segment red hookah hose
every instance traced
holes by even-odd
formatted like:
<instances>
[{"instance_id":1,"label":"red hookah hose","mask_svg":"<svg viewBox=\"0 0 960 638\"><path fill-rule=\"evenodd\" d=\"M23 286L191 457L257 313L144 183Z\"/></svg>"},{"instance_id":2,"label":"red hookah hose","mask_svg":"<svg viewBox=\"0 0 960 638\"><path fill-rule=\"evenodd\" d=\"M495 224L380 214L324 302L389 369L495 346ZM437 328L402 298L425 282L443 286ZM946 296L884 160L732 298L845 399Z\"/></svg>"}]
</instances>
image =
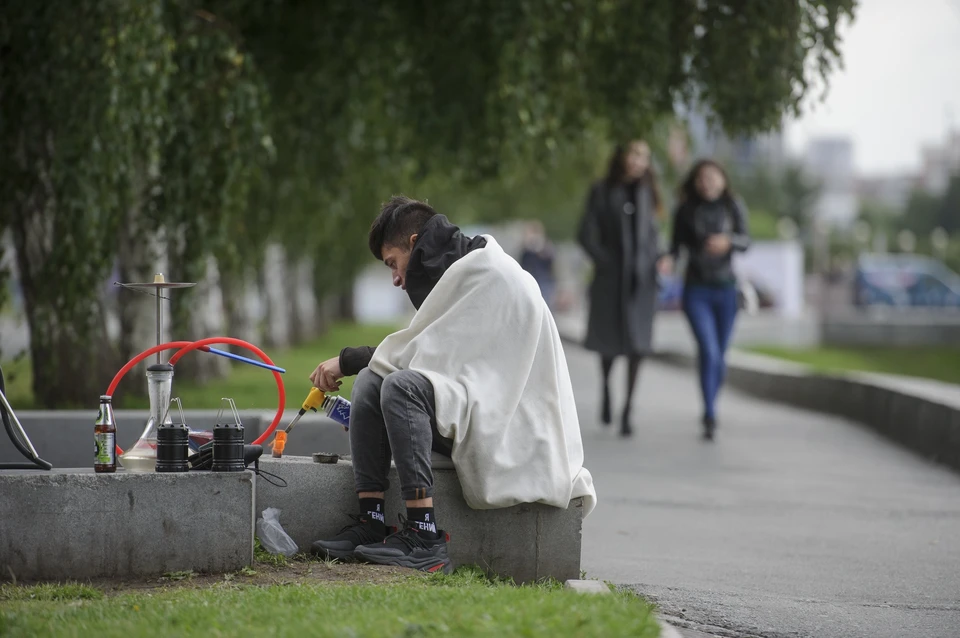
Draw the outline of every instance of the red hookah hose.
<instances>
[{"instance_id":1,"label":"red hookah hose","mask_svg":"<svg viewBox=\"0 0 960 638\"><path fill-rule=\"evenodd\" d=\"M193 342L185 341L170 342L153 347L141 353L132 359L118 371L105 394L113 395L121 379L134 367L147 358L159 352L174 349L179 349L170 359L169 364L174 365L185 353L195 350L209 351L209 345L220 344L234 345L251 351L267 364L274 365L274 363L264 352L254 345L239 339L228 337L212 337ZM284 384L281 376L278 372L272 371L277 385L279 406L277 412L270 426L255 440L253 444L262 444L274 431L281 421L286 401ZM123 454L123 450L117 445L117 455Z\"/></svg>"},{"instance_id":2,"label":"red hookah hose","mask_svg":"<svg viewBox=\"0 0 960 638\"><path fill-rule=\"evenodd\" d=\"M180 350L170 358L169 362L172 366L185 354L196 349L203 349L210 345L219 344L233 345L245 348L257 355L261 360L270 365L275 365L268 355L256 346L240 339L228 337L211 337L196 341ZM282 419L286 401L284 384L280 373L272 371L278 390L278 408L274 418L270 425L252 444L259 445L266 441L277 427Z\"/></svg>"}]
</instances>

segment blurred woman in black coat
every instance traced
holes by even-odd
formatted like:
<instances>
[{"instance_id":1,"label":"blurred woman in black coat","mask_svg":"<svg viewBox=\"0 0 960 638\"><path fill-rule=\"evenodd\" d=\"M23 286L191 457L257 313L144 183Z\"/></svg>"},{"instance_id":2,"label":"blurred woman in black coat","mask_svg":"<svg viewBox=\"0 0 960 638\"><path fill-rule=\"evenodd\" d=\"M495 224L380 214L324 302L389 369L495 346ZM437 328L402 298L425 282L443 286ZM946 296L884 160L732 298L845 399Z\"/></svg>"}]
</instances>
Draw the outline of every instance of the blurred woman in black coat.
<instances>
[{"instance_id":1,"label":"blurred woman in black coat","mask_svg":"<svg viewBox=\"0 0 960 638\"><path fill-rule=\"evenodd\" d=\"M672 260L661 250L660 229L663 207L652 164L650 147L644 140L638 140L616 148L611 159L607 176L591 187L578 238L596 267L590 291L590 316L585 347L600 354L603 377L602 422L608 425L612 420L610 403L609 376L615 357L622 355L628 358L627 400L621 417L621 434L628 437L632 432L629 416L641 358L652 351L652 328L658 293L657 274L671 270Z\"/></svg>"}]
</instances>

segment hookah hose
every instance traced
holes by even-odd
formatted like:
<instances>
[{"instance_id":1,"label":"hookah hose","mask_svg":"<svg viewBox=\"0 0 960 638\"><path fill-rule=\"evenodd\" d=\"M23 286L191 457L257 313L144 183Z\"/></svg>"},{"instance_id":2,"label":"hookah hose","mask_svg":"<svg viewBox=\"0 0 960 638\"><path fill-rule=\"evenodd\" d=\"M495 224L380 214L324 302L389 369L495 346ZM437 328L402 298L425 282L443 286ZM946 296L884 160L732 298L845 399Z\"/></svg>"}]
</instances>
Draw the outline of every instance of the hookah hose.
<instances>
[{"instance_id":1,"label":"hookah hose","mask_svg":"<svg viewBox=\"0 0 960 638\"><path fill-rule=\"evenodd\" d=\"M0 415L5 429L15 448L25 457L31 461L31 463L6 463L0 464L0 468L5 469L41 469L48 470L52 469L52 464L36 456L21 440L11 424L7 409L4 404L0 403ZM0 390L6 397L5 381L0 367Z\"/></svg>"},{"instance_id":2,"label":"hookah hose","mask_svg":"<svg viewBox=\"0 0 960 638\"><path fill-rule=\"evenodd\" d=\"M135 366L152 355L162 351L175 349L179 350L169 360L169 364L173 365L184 355L194 350L210 351L209 345L220 344L232 345L244 348L255 354L264 362L269 365L274 365L273 361L261 350L256 346L248 342L230 337L211 337L192 342L188 341L176 341L152 347L133 358L118 371L105 394L113 395L121 379ZM286 401L284 384L279 372L272 371L278 389L278 408L275 416L269 427L252 443L260 446L274 431L282 419ZM123 450L117 445L117 455L123 454Z\"/></svg>"}]
</instances>

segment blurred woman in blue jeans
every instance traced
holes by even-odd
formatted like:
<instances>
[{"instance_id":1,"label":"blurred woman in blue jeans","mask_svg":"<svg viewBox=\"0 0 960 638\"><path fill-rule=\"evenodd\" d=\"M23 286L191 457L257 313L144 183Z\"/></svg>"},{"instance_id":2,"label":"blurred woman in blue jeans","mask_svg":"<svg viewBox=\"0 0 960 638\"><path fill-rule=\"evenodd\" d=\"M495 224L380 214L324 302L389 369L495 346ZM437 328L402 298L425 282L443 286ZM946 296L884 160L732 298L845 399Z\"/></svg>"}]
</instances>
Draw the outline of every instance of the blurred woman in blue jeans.
<instances>
[{"instance_id":1,"label":"blurred woman in blue jeans","mask_svg":"<svg viewBox=\"0 0 960 638\"><path fill-rule=\"evenodd\" d=\"M703 423L705 438L712 441L717 424L715 401L725 375L725 356L733 330L737 307L736 277L732 265L733 251L746 251L750 242L745 205L731 192L725 170L713 160L702 160L695 164L681 186L678 205L674 219L671 253L675 258L683 248L688 255L682 305L698 345L700 381L704 404Z\"/></svg>"}]
</instances>

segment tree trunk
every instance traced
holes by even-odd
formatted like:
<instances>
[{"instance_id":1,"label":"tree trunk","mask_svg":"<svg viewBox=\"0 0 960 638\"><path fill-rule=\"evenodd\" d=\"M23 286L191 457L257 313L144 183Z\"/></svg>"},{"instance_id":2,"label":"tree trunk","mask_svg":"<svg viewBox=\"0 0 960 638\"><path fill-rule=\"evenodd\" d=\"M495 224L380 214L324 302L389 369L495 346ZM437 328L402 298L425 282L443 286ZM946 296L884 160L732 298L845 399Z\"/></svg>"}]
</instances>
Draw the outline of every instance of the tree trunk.
<instances>
[{"instance_id":1,"label":"tree trunk","mask_svg":"<svg viewBox=\"0 0 960 638\"><path fill-rule=\"evenodd\" d=\"M257 344L262 340L258 324L256 301L258 290L250 270L246 269L242 272L222 272L220 280L227 335ZM248 351L230 346L230 350L240 354L247 355Z\"/></svg>"},{"instance_id":2,"label":"tree trunk","mask_svg":"<svg viewBox=\"0 0 960 638\"><path fill-rule=\"evenodd\" d=\"M298 310L301 324L304 328L304 336L306 340L311 340L316 338L323 332L319 315L318 300L316 296L314 282L314 267L313 260L309 258L302 258L299 263L297 270L298 274L300 297L298 297Z\"/></svg>"},{"instance_id":3,"label":"tree trunk","mask_svg":"<svg viewBox=\"0 0 960 638\"><path fill-rule=\"evenodd\" d=\"M147 291L139 292L134 290L119 288L116 294L116 310L120 326L118 345L120 360L127 361L141 352L157 344L156 325L156 299ZM119 281L123 283L146 282L153 281L154 275L165 271L165 264L161 263L162 239L153 234L138 229L134 222L138 211L131 211L126 224L122 227L119 239L117 263ZM145 395L147 386L140 384L135 392ZM161 342L169 341L166 335L169 331L165 324ZM162 357L165 361L172 353L167 351ZM164 297L168 296L167 292L161 292ZM149 363L156 362L153 358Z\"/></svg>"},{"instance_id":4,"label":"tree trunk","mask_svg":"<svg viewBox=\"0 0 960 638\"><path fill-rule=\"evenodd\" d=\"M195 287L166 291L171 301L165 302L165 317L169 317L172 338L176 340L195 340L224 334L223 313L223 299L219 287L219 279L215 259L211 258L196 259L188 256L202 254L200 247L195 245L198 239L188 236L170 244L178 244L182 250L171 250L170 273L166 280L197 283ZM176 378L180 381L199 384L224 376L228 370L228 366L222 357L201 352L191 352L178 361L176 368Z\"/></svg>"},{"instance_id":5,"label":"tree trunk","mask_svg":"<svg viewBox=\"0 0 960 638\"><path fill-rule=\"evenodd\" d=\"M45 256L42 224L32 223L37 220L28 213L13 220L12 227L25 309L30 330L30 352L33 363L33 387L35 402L41 408L89 407L96 403L98 396L106 390L110 380L119 367L117 355L107 340L104 306L96 290L71 292L91 301L84 304L64 304L60 296L49 294L51 283L40 281L38 274L42 272ZM72 282L64 281L56 285L67 286Z\"/></svg>"},{"instance_id":6,"label":"tree trunk","mask_svg":"<svg viewBox=\"0 0 960 638\"><path fill-rule=\"evenodd\" d=\"M265 337L267 345L274 348L286 348L290 342L290 312L292 304L286 293L286 270L283 248L275 243L267 246L262 277L262 287L266 310L266 320L267 324Z\"/></svg>"},{"instance_id":7,"label":"tree trunk","mask_svg":"<svg viewBox=\"0 0 960 638\"><path fill-rule=\"evenodd\" d=\"M317 337L319 332L319 325L317 303L313 281L314 266L310 258L300 258L294 261L287 259L285 280L287 297L290 308L290 335L291 343L297 344L306 342Z\"/></svg>"},{"instance_id":8,"label":"tree trunk","mask_svg":"<svg viewBox=\"0 0 960 638\"><path fill-rule=\"evenodd\" d=\"M290 345L298 345L307 339L307 328L303 323L300 310L302 298L308 291L302 290L300 286L298 263L297 259L285 251L284 260L284 275L283 284L286 304L288 309L289 341Z\"/></svg>"},{"instance_id":9,"label":"tree trunk","mask_svg":"<svg viewBox=\"0 0 960 638\"><path fill-rule=\"evenodd\" d=\"M338 309L337 316L338 320L348 322L354 322L356 318L354 304L354 288L350 286L338 295Z\"/></svg>"}]
</instances>

